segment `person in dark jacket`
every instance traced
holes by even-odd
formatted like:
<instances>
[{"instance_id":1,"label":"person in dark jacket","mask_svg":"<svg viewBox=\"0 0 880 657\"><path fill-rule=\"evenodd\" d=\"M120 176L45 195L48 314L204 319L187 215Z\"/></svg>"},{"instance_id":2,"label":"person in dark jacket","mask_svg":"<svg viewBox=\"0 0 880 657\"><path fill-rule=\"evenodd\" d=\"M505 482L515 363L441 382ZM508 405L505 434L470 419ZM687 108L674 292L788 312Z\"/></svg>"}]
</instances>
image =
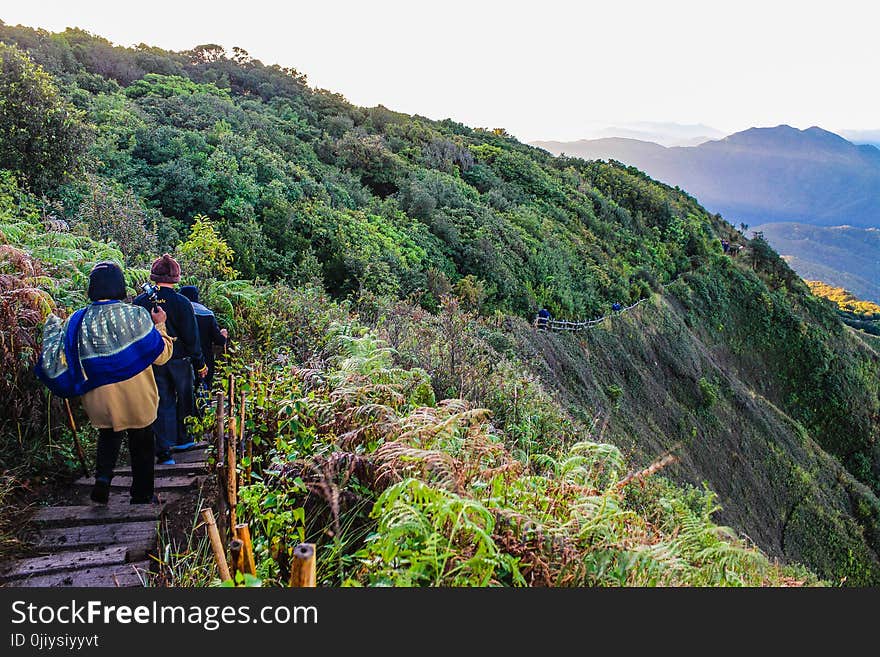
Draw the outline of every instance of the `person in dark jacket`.
<instances>
[{"instance_id":1,"label":"person in dark jacket","mask_svg":"<svg viewBox=\"0 0 880 657\"><path fill-rule=\"evenodd\" d=\"M180 281L180 266L171 255L165 254L152 263L150 278L159 287L154 300L145 292L134 299L133 303L151 310L154 305L160 306L167 315L166 325L167 333L175 340L171 358L166 364L153 367L159 394L158 416L153 426L156 439L156 455L158 464L174 464L171 453L194 445L187 435L185 418L194 414L194 369L201 378L208 374L201 348L198 328L192 305L188 299L174 290L174 285Z\"/></svg>"},{"instance_id":2,"label":"person in dark jacket","mask_svg":"<svg viewBox=\"0 0 880 657\"><path fill-rule=\"evenodd\" d=\"M199 292L197 286L182 286L179 293L189 299L192 304L195 315L200 337L200 344L203 356L208 369L208 373L204 380L208 390L211 391L215 369L214 346L225 346L228 339L228 330L220 328L213 312L205 306L199 302Z\"/></svg>"},{"instance_id":3,"label":"person in dark jacket","mask_svg":"<svg viewBox=\"0 0 880 657\"><path fill-rule=\"evenodd\" d=\"M545 308L541 308L538 312L536 319L536 326L540 329L545 330L548 328L551 317L550 311Z\"/></svg>"}]
</instances>

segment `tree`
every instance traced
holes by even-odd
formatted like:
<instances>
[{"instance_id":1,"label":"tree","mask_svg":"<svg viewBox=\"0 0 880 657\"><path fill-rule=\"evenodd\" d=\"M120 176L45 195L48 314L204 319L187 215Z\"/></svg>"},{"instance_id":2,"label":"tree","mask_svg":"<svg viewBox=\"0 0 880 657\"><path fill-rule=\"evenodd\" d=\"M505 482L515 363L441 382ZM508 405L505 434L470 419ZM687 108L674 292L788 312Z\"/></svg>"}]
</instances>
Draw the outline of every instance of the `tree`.
<instances>
[{"instance_id":1,"label":"tree","mask_svg":"<svg viewBox=\"0 0 880 657\"><path fill-rule=\"evenodd\" d=\"M80 218L87 223L90 235L95 239L113 241L124 254L128 265L148 262L158 251L158 240L153 226L165 220L158 211L146 208L130 189L120 189L95 176L89 179L90 194L83 202L79 211Z\"/></svg>"},{"instance_id":2,"label":"tree","mask_svg":"<svg viewBox=\"0 0 880 657\"><path fill-rule=\"evenodd\" d=\"M177 255L181 265L182 273L186 276L194 276L198 278L214 278L220 280L231 280L237 278L238 272L231 266L235 256L234 251L218 233L209 217L202 215L198 215L194 218L194 222L188 240L177 247Z\"/></svg>"},{"instance_id":3,"label":"tree","mask_svg":"<svg viewBox=\"0 0 880 657\"><path fill-rule=\"evenodd\" d=\"M17 48L0 43L0 167L14 170L27 180L34 191L41 192L55 187L80 170L80 162L91 141L91 131L83 121L83 114L64 100L48 74Z\"/></svg>"},{"instance_id":4,"label":"tree","mask_svg":"<svg viewBox=\"0 0 880 657\"><path fill-rule=\"evenodd\" d=\"M208 63L220 61L226 58L226 52L222 45L215 44L202 44L185 53L190 56L193 63Z\"/></svg>"}]
</instances>

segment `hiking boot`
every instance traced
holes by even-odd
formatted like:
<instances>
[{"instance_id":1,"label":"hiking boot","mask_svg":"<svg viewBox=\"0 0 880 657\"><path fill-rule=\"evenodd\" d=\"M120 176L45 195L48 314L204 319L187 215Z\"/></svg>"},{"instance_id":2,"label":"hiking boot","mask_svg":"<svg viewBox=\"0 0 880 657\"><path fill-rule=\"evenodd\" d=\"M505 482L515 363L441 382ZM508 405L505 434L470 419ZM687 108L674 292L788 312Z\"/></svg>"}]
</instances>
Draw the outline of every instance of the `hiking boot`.
<instances>
[{"instance_id":1,"label":"hiking boot","mask_svg":"<svg viewBox=\"0 0 880 657\"><path fill-rule=\"evenodd\" d=\"M90 495L90 499L96 503L105 505L109 502L110 483L104 480L96 480Z\"/></svg>"},{"instance_id":2,"label":"hiking boot","mask_svg":"<svg viewBox=\"0 0 880 657\"><path fill-rule=\"evenodd\" d=\"M132 497L130 500L130 504L134 505L137 504L160 504L160 501L157 495L154 495L150 498L136 498Z\"/></svg>"}]
</instances>

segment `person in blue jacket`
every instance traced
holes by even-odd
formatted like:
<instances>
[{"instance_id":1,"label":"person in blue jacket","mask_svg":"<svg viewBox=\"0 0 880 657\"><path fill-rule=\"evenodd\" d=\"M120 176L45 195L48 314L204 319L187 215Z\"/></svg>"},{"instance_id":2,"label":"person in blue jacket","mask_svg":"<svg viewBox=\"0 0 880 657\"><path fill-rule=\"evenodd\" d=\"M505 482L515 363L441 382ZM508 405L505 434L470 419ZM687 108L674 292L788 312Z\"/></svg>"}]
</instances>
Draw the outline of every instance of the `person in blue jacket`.
<instances>
[{"instance_id":1,"label":"person in blue jacket","mask_svg":"<svg viewBox=\"0 0 880 657\"><path fill-rule=\"evenodd\" d=\"M211 390L215 369L214 346L224 347L228 340L228 331L224 328L220 328L213 312L205 306L199 302L199 289L195 286L181 286L179 293L190 300L194 311L199 332L201 349L208 371L204 381L208 389Z\"/></svg>"},{"instance_id":2,"label":"person in blue jacket","mask_svg":"<svg viewBox=\"0 0 880 657\"><path fill-rule=\"evenodd\" d=\"M545 308L541 308L538 312L536 319L536 324L538 328L542 329L546 329L548 328L551 316L550 312Z\"/></svg>"}]
</instances>

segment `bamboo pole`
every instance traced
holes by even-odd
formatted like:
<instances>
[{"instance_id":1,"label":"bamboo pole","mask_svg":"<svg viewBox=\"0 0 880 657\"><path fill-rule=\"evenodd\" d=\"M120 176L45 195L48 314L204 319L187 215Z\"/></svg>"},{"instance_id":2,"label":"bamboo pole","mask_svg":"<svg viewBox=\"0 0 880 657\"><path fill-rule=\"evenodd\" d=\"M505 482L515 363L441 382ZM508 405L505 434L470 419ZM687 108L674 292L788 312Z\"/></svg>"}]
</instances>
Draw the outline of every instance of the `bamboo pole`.
<instances>
[{"instance_id":1,"label":"bamboo pole","mask_svg":"<svg viewBox=\"0 0 880 657\"><path fill-rule=\"evenodd\" d=\"M279 569L279 577L281 581L289 581L290 575L290 560L288 551L282 542L277 538L270 544L270 556L277 561Z\"/></svg>"},{"instance_id":2,"label":"bamboo pole","mask_svg":"<svg viewBox=\"0 0 880 657\"><path fill-rule=\"evenodd\" d=\"M230 420L232 440L227 441L226 485L227 495L227 501L229 506L230 524L230 528L234 529L236 525L237 487L237 470L235 442L234 436L236 435L236 419L233 415Z\"/></svg>"},{"instance_id":3,"label":"bamboo pole","mask_svg":"<svg viewBox=\"0 0 880 657\"><path fill-rule=\"evenodd\" d=\"M227 535L226 531L227 527L226 522L229 505L227 500L225 462L226 458L226 430L225 395L223 391L218 391L216 398L216 424L215 429L216 457L215 466L218 483L217 507L221 529L220 533L225 548Z\"/></svg>"},{"instance_id":4,"label":"bamboo pole","mask_svg":"<svg viewBox=\"0 0 880 657\"><path fill-rule=\"evenodd\" d=\"M245 412L246 392L243 390L241 394L241 410L239 431L238 448L239 453L243 455L245 426Z\"/></svg>"},{"instance_id":5,"label":"bamboo pole","mask_svg":"<svg viewBox=\"0 0 880 657\"><path fill-rule=\"evenodd\" d=\"M73 435L74 444L78 459L82 468L83 476L87 477L89 476L89 472L84 452L79 439L77 427L73 415L69 400L65 399L64 401L69 421Z\"/></svg>"},{"instance_id":6,"label":"bamboo pole","mask_svg":"<svg viewBox=\"0 0 880 657\"><path fill-rule=\"evenodd\" d=\"M236 537L243 543L242 554L242 571L256 576L255 562L251 537L249 530L249 526L246 522L236 525Z\"/></svg>"},{"instance_id":7,"label":"bamboo pole","mask_svg":"<svg viewBox=\"0 0 880 657\"><path fill-rule=\"evenodd\" d=\"M315 545L310 543L301 543L294 548L289 585L291 587L316 587L316 579L315 570L316 566L315 559Z\"/></svg>"},{"instance_id":8,"label":"bamboo pole","mask_svg":"<svg viewBox=\"0 0 880 657\"><path fill-rule=\"evenodd\" d=\"M242 551L243 545L241 540L237 539L233 539L230 543L230 553L232 568L231 574L234 581L237 573L243 571L241 560L242 560Z\"/></svg>"},{"instance_id":9,"label":"bamboo pole","mask_svg":"<svg viewBox=\"0 0 880 657\"><path fill-rule=\"evenodd\" d=\"M230 417L234 416L235 392L235 379L233 374L230 374L229 379L229 388L228 392L229 406L229 413Z\"/></svg>"},{"instance_id":10,"label":"bamboo pole","mask_svg":"<svg viewBox=\"0 0 880 657\"><path fill-rule=\"evenodd\" d=\"M245 481L248 486L251 482L251 475L253 455L253 441L252 439L247 442L247 450L246 454L247 458L247 464L245 474Z\"/></svg>"},{"instance_id":11,"label":"bamboo pole","mask_svg":"<svg viewBox=\"0 0 880 657\"><path fill-rule=\"evenodd\" d=\"M230 574L223 546L214 516L213 511L209 508L205 508L200 511L203 520L206 524L209 538L218 568L221 581L226 581L230 579Z\"/></svg>"},{"instance_id":12,"label":"bamboo pole","mask_svg":"<svg viewBox=\"0 0 880 657\"><path fill-rule=\"evenodd\" d=\"M225 396L222 391L218 391L216 397L216 414L215 437L217 456L217 464L221 466L224 461L225 455Z\"/></svg>"}]
</instances>

